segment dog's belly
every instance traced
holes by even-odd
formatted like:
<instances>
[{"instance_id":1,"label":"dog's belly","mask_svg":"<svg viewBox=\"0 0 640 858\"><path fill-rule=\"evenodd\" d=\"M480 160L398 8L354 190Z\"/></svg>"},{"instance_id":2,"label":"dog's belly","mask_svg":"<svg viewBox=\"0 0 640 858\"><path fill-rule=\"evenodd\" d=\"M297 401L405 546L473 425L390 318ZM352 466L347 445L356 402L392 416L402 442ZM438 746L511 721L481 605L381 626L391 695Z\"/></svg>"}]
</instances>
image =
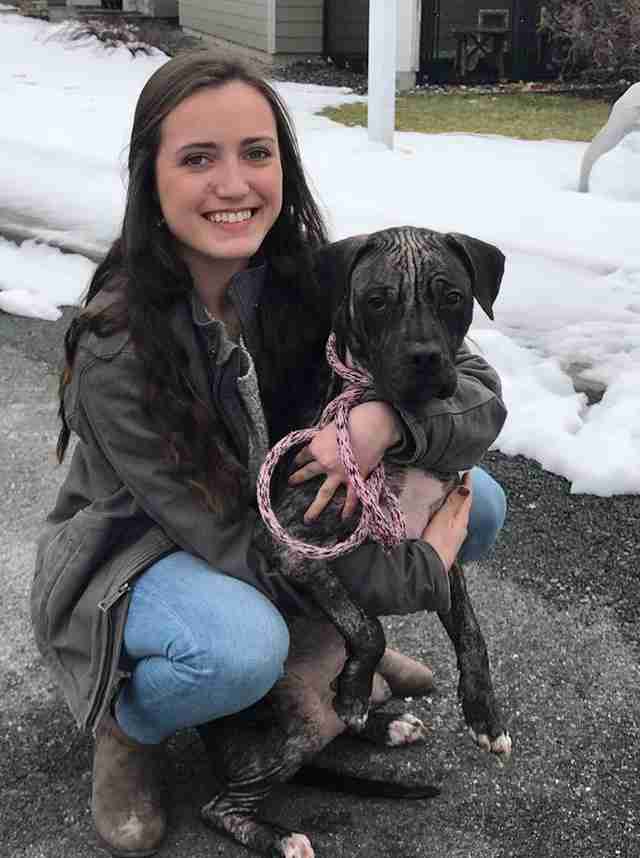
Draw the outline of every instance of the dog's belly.
<instances>
[{"instance_id":1,"label":"dog's belly","mask_svg":"<svg viewBox=\"0 0 640 858\"><path fill-rule=\"evenodd\" d=\"M447 495L455 483L454 479L444 480L424 471L414 468L408 468L402 472L402 482L398 496L398 500L406 521L407 539L419 539L432 516L442 505Z\"/></svg>"},{"instance_id":2,"label":"dog's belly","mask_svg":"<svg viewBox=\"0 0 640 858\"><path fill-rule=\"evenodd\" d=\"M285 669L285 676L276 684L274 697L278 707L287 712L287 720L297 723L306 736L307 752L311 757L345 730L345 723L338 718L333 706L335 691L329 687L342 670L346 657L344 639L331 623L304 618L294 622L291 627L291 643Z\"/></svg>"}]
</instances>

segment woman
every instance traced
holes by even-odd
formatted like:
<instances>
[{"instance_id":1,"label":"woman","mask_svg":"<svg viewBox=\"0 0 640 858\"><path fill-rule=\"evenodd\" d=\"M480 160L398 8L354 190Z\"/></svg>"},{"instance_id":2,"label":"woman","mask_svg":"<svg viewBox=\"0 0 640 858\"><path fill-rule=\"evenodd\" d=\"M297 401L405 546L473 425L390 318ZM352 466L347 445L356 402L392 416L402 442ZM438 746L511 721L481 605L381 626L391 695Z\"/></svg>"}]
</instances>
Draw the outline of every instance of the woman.
<instances>
[{"instance_id":1,"label":"woman","mask_svg":"<svg viewBox=\"0 0 640 858\"><path fill-rule=\"evenodd\" d=\"M130 179L122 233L94 274L85 306L66 334L66 365L61 382L59 458L63 459L72 431L78 436L69 472L40 541L31 601L35 637L79 725L94 730L96 740L92 809L99 836L116 856L150 855L157 850L166 829L156 766L162 741L177 730L237 712L259 700L281 675L288 648L288 629L281 612L305 611L304 597L268 570L252 543L255 477L267 447L292 428L304 404L304 381L324 357L324 346L340 295L317 275L316 259L327 250L326 230L303 175L297 144L284 107L270 87L240 64L222 63L206 51L170 60L152 76L139 96L128 155ZM504 516L504 493L483 471L473 469L475 499L468 526L472 493L454 495L423 534L387 556L375 546L365 546L338 565L364 608L374 613L441 608L449 593L445 574L462 545L461 558L472 559L492 544ZM353 408L350 427L361 472L368 474L389 448L406 462L429 442L441 450L445 432L459 450L468 435L475 449L487 449L505 420L497 376L485 362L466 353L459 363L460 388L480 420L452 419L416 438L387 403L369 402ZM301 466L292 483L324 474L323 484L307 516L316 518L345 478L338 463L334 427L330 424L297 459ZM378 668L398 692L429 685L429 669L389 650ZM352 513L357 501L349 489L344 514Z\"/></svg>"}]
</instances>

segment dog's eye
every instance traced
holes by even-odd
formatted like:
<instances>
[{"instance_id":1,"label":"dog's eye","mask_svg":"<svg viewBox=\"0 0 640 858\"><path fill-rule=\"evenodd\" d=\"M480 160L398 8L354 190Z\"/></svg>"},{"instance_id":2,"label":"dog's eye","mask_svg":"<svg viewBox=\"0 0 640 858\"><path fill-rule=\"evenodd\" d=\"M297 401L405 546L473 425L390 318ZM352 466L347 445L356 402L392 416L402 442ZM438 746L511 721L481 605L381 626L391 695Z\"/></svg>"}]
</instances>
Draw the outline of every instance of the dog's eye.
<instances>
[{"instance_id":1,"label":"dog's eye","mask_svg":"<svg viewBox=\"0 0 640 858\"><path fill-rule=\"evenodd\" d=\"M386 296L382 294L374 294L369 297L367 302L370 309L376 311L380 311L385 309L387 303Z\"/></svg>"},{"instance_id":2,"label":"dog's eye","mask_svg":"<svg viewBox=\"0 0 640 858\"><path fill-rule=\"evenodd\" d=\"M463 301L463 296L461 292L456 291L452 291L443 295L442 300L442 304L448 309L453 309L459 306Z\"/></svg>"}]
</instances>

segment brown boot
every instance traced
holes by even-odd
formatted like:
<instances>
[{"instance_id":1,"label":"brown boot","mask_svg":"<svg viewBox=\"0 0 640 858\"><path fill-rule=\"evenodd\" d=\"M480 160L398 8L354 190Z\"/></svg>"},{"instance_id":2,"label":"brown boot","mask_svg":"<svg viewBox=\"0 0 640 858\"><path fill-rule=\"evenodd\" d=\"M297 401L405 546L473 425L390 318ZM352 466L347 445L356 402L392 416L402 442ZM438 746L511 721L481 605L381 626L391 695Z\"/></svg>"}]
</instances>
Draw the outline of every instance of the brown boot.
<instances>
[{"instance_id":1,"label":"brown boot","mask_svg":"<svg viewBox=\"0 0 640 858\"><path fill-rule=\"evenodd\" d=\"M394 697L418 697L428 695L433 689L433 674L430 668L407 656L390 648L386 648L383 656L376 669L377 673L381 674L390 687Z\"/></svg>"},{"instance_id":2,"label":"brown boot","mask_svg":"<svg viewBox=\"0 0 640 858\"><path fill-rule=\"evenodd\" d=\"M162 804L161 785L161 750L159 746L140 744L124 734L111 715L105 715L96 731L93 776L92 813L98 834L112 854L124 858L141 858L152 855L157 851L166 832L166 814Z\"/></svg>"}]
</instances>

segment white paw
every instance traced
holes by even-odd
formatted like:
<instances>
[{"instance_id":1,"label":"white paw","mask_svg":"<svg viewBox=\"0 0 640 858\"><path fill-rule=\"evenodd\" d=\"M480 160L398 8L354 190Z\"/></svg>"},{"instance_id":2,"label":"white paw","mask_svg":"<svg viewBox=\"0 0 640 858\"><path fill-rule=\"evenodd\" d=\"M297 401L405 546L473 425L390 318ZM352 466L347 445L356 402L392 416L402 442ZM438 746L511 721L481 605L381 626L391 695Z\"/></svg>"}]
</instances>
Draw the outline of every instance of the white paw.
<instances>
[{"instance_id":1,"label":"white paw","mask_svg":"<svg viewBox=\"0 0 640 858\"><path fill-rule=\"evenodd\" d=\"M283 858L314 858L315 854L310 841L306 835L294 833L282 839L281 843Z\"/></svg>"},{"instance_id":2,"label":"white paw","mask_svg":"<svg viewBox=\"0 0 640 858\"><path fill-rule=\"evenodd\" d=\"M512 740L508 733L502 733L492 741L487 734L476 734L472 728L469 729L470 734L481 750L493 753L505 760L510 757L512 748Z\"/></svg>"},{"instance_id":3,"label":"white paw","mask_svg":"<svg viewBox=\"0 0 640 858\"><path fill-rule=\"evenodd\" d=\"M411 744L426 740L427 736L427 728L421 720L409 713L405 713L398 719L391 722L387 729L387 734L386 745L393 747Z\"/></svg>"},{"instance_id":4,"label":"white paw","mask_svg":"<svg viewBox=\"0 0 640 858\"><path fill-rule=\"evenodd\" d=\"M512 740L508 733L503 733L491 742L491 752L498 755L507 760L510 757L512 749Z\"/></svg>"},{"instance_id":5,"label":"white paw","mask_svg":"<svg viewBox=\"0 0 640 858\"><path fill-rule=\"evenodd\" d=\"M349 729L356 733L359 733L363 731L368 721L368 710L366 713L359 715L354 715L342 718L342 719Z\"/></svg>"}]
</instances>

